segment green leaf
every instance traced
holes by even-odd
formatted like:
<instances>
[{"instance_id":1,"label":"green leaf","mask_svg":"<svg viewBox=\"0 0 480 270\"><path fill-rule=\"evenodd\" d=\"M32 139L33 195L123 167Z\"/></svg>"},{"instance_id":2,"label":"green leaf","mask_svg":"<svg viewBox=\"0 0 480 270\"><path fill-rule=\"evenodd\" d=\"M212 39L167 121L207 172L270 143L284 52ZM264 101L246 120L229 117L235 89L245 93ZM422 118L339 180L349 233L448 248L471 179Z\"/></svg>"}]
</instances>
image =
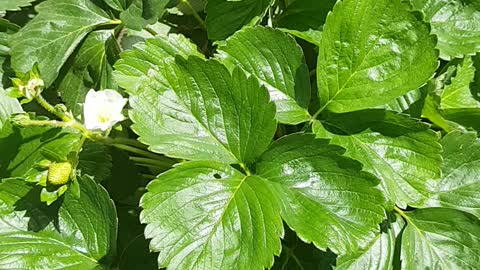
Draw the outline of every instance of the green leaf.
<instances>
[{"instance_id":1,"label":"green leaf","mask_svg":"<svg viewBox=\"0 0 480 270\"><path fill-rule=\"evenodd\" d=\"M470 86L473 85L475 74L475 68L473 64L472 58L467 56L456 66L451 66L453 75L444 81L444 88L438 91L440 101L439 108L442 116L446 119L457 123L465 127L472 127L480 131L480 124L478 120L480 116L480 102L477 100L478 96ZM445 72L449 75L450 75L450 72Z\"/></svg>"},{"instance_id":2,"label":"green leaf","mask_svg":"<svg viewBox=\"0 0 480 270\"><path fill-rule=\"evenodd\" d=\"M112 81L112 69L107 54L109 49L115 41L112 31L105 30L90 33L82 44L71 65L69 65L66 75L60 80L57 90L65 104L79 120L81 119L83 111L83 106L87 92L91 89L110 89L114 88L109 81Z\"/></svg>"},{"instance_id":3,"label":"green leaf","mask_svg":"<svg viewBox=\"0 0 480 270\"><path fill-rule=\"evenodd\" d=\"M218 49L218 57L232 70L236 67L240 67L247 73L257 78L268 90L270 94L270 99L275 102L277 109L277 118L279 122L289 124L298 124L309 120L311 117L308 112L308 107L310 100L310 84L309 73L301 47L296 43L294 39L278 30L264 27L247 27L233 35L223 44Z\"/></svg>"},{"instance_id":4,"label":"green leaf","mask_svg":"<svg viewBox=\"0 0 480 270\"><path fill-rule=\"evenodd\" d=\"M282 138L271 145L270 149L263 154L256 168L257 173L264 178L270 180L272 187L282 201L282 216L290 228L296 232L300 239L308 243L312 242L322 250L329 249L338 254L346 254L354 252L366 247L378 232L378 225L384 217L384 211L382 207L383 196L375 187L378 183L377 179L371 175L361 171L361 164L341 155L346 151L339 146L329 145L327 140L315 139L314 134L294 134Z\"/></svg>"},{"instance_id":5,"label":"green leaf","mask_svg":"<svg viewBox=\"0 0 480 270\"><path fill-rule=\"evenodd\" d=\"M148 191L141 200L142 213L140 218L142 223L146 223L145 236L152 238L150 249L159 253L159 266L174 269L221 269L258 270L272 267L274 259L273 255L280 255L281 244L279 237L283 235L283 226L279 215L280 207L277 199L263 178L256 176L246 176L229 166L212 162L187 162L161 175L147 186Z\"/></svg>"},{"instance_id":6,"label":"green leaf","mask_svg":"<svg viewBox=\"0 0 480 270\"><path fill-rule=\"evenodd\" d=\"M312 29L305 31L292 30L284 28L279 28L279 29L296 37L304 40L316 46L319 46L320 44L321 39L322 35L322 31L316 30L312 30Z\"/></svg>"},{"instance_id":7,"label":"green leaf","mask_svg":"<svg viewBox=\"0 0 480 270\"><path fill-rule=\"evenodd\" d=\"M422 12L426 21L430 23L432 29L432 33L438 37L438 43L437 47L440 51L440 56L444 59L448 60L451 58L460 58L466 55L472 55L480 51L480 2L473 0L410 0L414 9Z\"/></svg>"},{"instance_id":8,"label":"green leaf","mask_svg":"<svg viewBox=\"0 0 480 270\"><path fill-rule=\"evenodd\" d=\"M98 261L108 262L116 251L117 218L115 208L106 191L89 177L81 177L80 182L81 191L80 198L75 197L71 192L67 191L62 202L57 201L49 207L39 201L40 187L33 187L21 179L12 179L4 180L0 185L0 209L6 208L10 209L10 215L21 216L23 212L24 217L6 232L0 228L0 253L4 255L0 257L0 265L9 265L7 269L37 269L53 268L58 269L93 269L99 265ZM25 247L30 251L25 253Z\"/></svg>"},{"instance_id":9,"label":"green leaf","mask_svg":"<svg viewBox=\"0 0 480 270\"><path fill-rule=\"evenodd\" d=\"M77 146L80 135L64 132L60 129L54 129L46 127L34 127L22 128L14 127L10 124L6 124L0 134L0 147L1 151L0 160L0 179L10 177L21 177L38 162L45 159L56 161L66 161L69 153Z\"/></svg>"},{"instance_id":10,"label":"green leaf","mask_svg":"<svg viewBox=\"0 0 480 270\"><path fill-rule=\"evenodd\" d=\"M15 77L15 73L11 70L10 65L10 50L9 41L11 36L12 35L5 32L0 32L0 89L3 88L2 91L10 86L11 86L11 82L10 78ZM0 20L0 26L1 24L1 18Z\"/></svg>"},{"instance_id":11,"label":"green leaf","mask_svg":"<svg viewBox=\"0 0 480 270\"><path fill-rule=\"evenodd\" d=\"M339 113L365 109L385 104L425 84L432 76L437 67L437 61L438 53L435 49L436 41L434 37L430 36L428 27L410 12L407 5L398 0L369 0L365 1L345 0L336 4L333 11L328 17L325 25L319 50L317 73L319 96L322 106L318 113L326 109Z\"/></svg>"},{"instance_id":12,"label":"green leaf","mask_svg":"<svg viewBox=\"0 0 480 270\"><path fill-rule=\"evenodd\" d=\"M268 7L274 2L271 0L238 0L234 1L226 0L208 0L206 7L206 11L207 15L206 20L206 25L209 39L216 40L222 40L228 37L232 34L246 25L253 25L261 21L267 11Z\"/></svg>"},{"instance_id":13,"label":"green leaf","mask_svg":"<svg viewBox=\"0 0 480 270\"><path fill-rule=\"evenodd\" d=\"M12 66L15 71L25 73L31 70L35 63L38 63L42 78L47 86L51 85L57 77L62 66L80 43L88 34L98 26L118 23L111 20L106 12L102 10L89 0L49 0L42 3L35 7L38 15L17 33L12 36L11 43Z\"/></svg>"},{"instance_id":14,"label":"green leaf","mask_svg":"<svg viewBox=\"0 0 480 270\"><path fill-rule=\"evenodd\" d=\"M276 129L275 114L275 106L269 99L268 92L252 77L248 78L241 70L236 69L231 76L227 69L218 62L214 60L205 61L196 57L191 57L186 61L175 62L169 61L160 66L158 72L152 72L151 77L146 78L144 85L139 88L139 94L130 97L130 104L133 109L129 115L135 124L131 127L140 137L141 142L148 145L151 151L167 155L171 157L194 160L207 160L216 161L227 164L240 163L248 164L254 161L269 145Z\"/></svg>"},{"instance_id":15,"label":"green leaf","mask_svg":"<svg viewBox=\"0 0 480 270\"><path fill-rule=\"evenodd\" d=\"M393 270L394 268L393 264L395 253L396 238L404 227L405 223L401 217L397 216L391 216L382 225L382 233L376 236L375 240L371 242L367 249L361 251L355 254L351 254L337 258L336 270L359 270L370 269Z\"/></svg>"},{"instance_id":16,"label":"green leaf","mask_svg":"<svg viewBox=\"0 0 480 270\"><path fill-rule=\"evenodd\" d=\"M385 109L392 111L395 111L401 113L405 113L415 118L421 118L423 108L425 103L426 93L423 89L417 89L411 91L404 95L395 99L395 100L385 105Z\"/></svg>"},{"instance_id":17,"label":"green leaf","mask_svg":"<svg viewBox=\"0 0 480 270\"><path fill-rule=\"evenodd\" d=\"M120 13L120 18L126 27L139 31L149 24L156 23L163 14L165 10L165 7L169 4L170 0L133 0L126 10Z\"/></svg>"},{"instance_id":18,"label":"green leaf","mask_svg":"<svg viewBox=\"0 0 480 270\"><path fill-rule=\"evenodd\" d=\"M19 10L23 7L26 7L32 5L32 3L36 1L37 0L2 0L0 3L0 12L11 11L15 11Z\"/></svg>"},{"instance_id":19,"label":"green leaf","mask_svg":"<svg viewBox=\"0 0 480 270\"><path fill-rule=\"evenodd\" d=\"M324 23L328 13L333 9L333 7L337 1L335 0L297 0L288 6L279 17L276 22L276 26L282 28L301 31L306 31L310 29L319 30Z\"/></svg>"},{"instance_id":20,"label":"green leaf","mask_svg":"<svg viewBox=\"0 0 480 270\"><path fill-rule=\"evenodd\" d=\"M12 114L17 113L21 113L24 111L23 110L18 100L12 98L7 96L4 90L0 88L0 130L2 130L3 125L7 122Z\"/></svg>"},{"instance_id":21,"label":"green leaf","mask_svg":"<svg viewBox=\"0 0 480 270\"><path fill-rule=\"evenodd\" d=\"M185 59L193 55L203 58L202 54L198 52L196 45L194 44L182 35L174 34L170 34L166 36L164 35L149 39L141 43L135 44L132 50L127 50L121 54L121 58L115 64L114 77L119 86L125 89L130 93L134 93L135 90L140 78L145 75L148 76L148 71L155 68L163 63L167 59L174 59L177 55Z\"/></svg>"},{"instance_id":22,"label":"green leaf","mask_svg":"<svg viewBox=\"0 0 480 270\"><path fill-rule=\"evenodd\" d=\"M347 149L345 155L361 162L364 166L364 170L373 174L381 180L381 188L391 205L396 204L404 208L407 205L418 206L428 197L430 189L433 183L429 180L440 177L442 160L441 155L442 149L439 140L439 135L429 128L429 126L407 116L389 112L383 113L377 109L358 112L334 115L326 119L323 125L328 129L337 131L338 134L330 134L332 144L337 144ZM372 121L355 130L349 130L363 121Z\"/></svg>"},{"instance_id":23,"label":"green leaf","mask_svg":"<svg viewBox=\"0 0 480 270\"><path fill-rule=\"evenodd\" d=\"M104 2L112 8L118 11L123 11L125 9L126 5L126 0L103 0Z\"/></svg>"},{"instance_id":24,"label":"green leaf","mask_svg":"<svg viewBox=\"0 0 480 270\"><path fill-rule=\"evenodd\" d=\"M83 270L98 269L99 264L94 260L76 250L70 245L50 236L48 233L36 233L24 231L4 234L0 234L0 253L2 256L0 260L3 269L28 269L35 270L48 269L71 270L81 269Z\"/></svg>"},{"instance_id":25,"label":"green leaf","mask_svg":"<svg viewBox=\"0 0 480 270\"><path fill-rule=\"evenodd\" d=\"M456 75L451 79L451 83L445 86L441 95L441 101L440 106L442 110L456 109L467 108L473 108L480 109L480 102L475 99L474 98L470 89L470 84L474 81L475 70L471 56L463 59L462 63L457 66Z\"/></svg>"},{"instance_id":26,"label":"green leaf","mask_svg":"<svg viewBox=\"0 0 480 270\"><path fill-rule=\"evenodd\" d=\"M402 235L401 249L402 269L414 270L419 269L477 269L480 258L480 221L472 215L457 210L441 208L427 208L425 209L419 209L405 213L408 224Z\"/></svg>"},{"instance_id":27,"label":"green leaf","mask_svg":"<svg viewBox=\"0 0 480 270\"><path fill-rule=\"evenodd\" d=\"M478 176L480 173L480 141L477 137L477 134L472 132L466 133L455 131L446 135L441 141L443 148L443 159L442 176L436 187L434 194L424 205L434 207L442 207L453 208L471 213L480 218L480 180Z\"/></svg>"}]
</instances>

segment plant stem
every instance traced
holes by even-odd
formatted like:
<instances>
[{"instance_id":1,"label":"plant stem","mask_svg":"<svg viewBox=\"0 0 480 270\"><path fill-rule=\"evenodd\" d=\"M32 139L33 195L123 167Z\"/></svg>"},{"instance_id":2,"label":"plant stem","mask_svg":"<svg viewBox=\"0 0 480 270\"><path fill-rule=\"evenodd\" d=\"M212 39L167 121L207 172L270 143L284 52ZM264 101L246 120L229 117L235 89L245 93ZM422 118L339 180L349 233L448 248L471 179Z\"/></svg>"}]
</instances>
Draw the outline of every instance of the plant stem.
<instances>
[{"instance_id":1,"label":"plant stem","mask_svg":"<svg viewBox=\"0 0 480 270\"><path fill-rule=\"evenodd\" d=\"M411 223L412 223L409 217L399 208L395 206L394 208L395 212L397 212L400 216L406 220L406 222L410 224Z\"/></svg>"},{"instance_id":2,"label":"plant stem","mask_svg":"<svg viewBox=\"0 0 480 270\"><path fill-rule=\"evenodd\" d=\"M46 100L40 94L36 96L35 99L39 105L40 105L47 110L47 111L56 116L62 120L66 122L69 122L71 119L58 111Z\"/></svg>"},{"instance_id":3,"label":"plant stem","mask_svg":"<svg viewBox=\"0 0 480 270\"><path fill-rule=\"evenodd\" d=\"M185 5L192 13L192 14L195 18L200 24L202 28L206 29L206 25L202 18L201 18L197 12L191 5L188 0L181 0L181 3Z\"/></svg>"},{"instance_id":4,"label":"plant stem","mask_svg":"<svg viewBox=\"0 0 480 270\"><path fill-rule=\"evenodd\" d=\"M157 160L170 163L171 164L175 163L175 162L165 157L152 153L148 151L131 146L122 144L111 144L111 146L115 147L122 150L126 151L143 156L153 160Z\"/></svg>"},{"instance_id":5,"label":"plant stem","mask_svg":"<svg viewBox=\"0 0 480 270\"><path fill-rule=\"evenodd\" d=\"M242 169L243 169L247 176L251 176L252 175L249 169L244 163L241 163L239 164Z\"/></svg>"},{"instance_id":6,"label":"plant stem","mask_svg":"<svg viewBox=\"0 0 480 270\"><path fill-rule=\"evenodd\" d=\"M134 139L119 137L115 138L106 138L101 141L102 143L110 145L119 144L127 145L146 150L148 147L145 145Z\"/></svg>"},{"instance_id":7,"label":"plant stem","mask_svg":"<svg viewBox=\"0 0 480 270\"><path fill-rule=\"evenodd\" d=\"M146 31L151 34L151 35L155 37L155 36L159 35L158 34L154 29L149 26L147 26L143 29Z\"/></svg>"},{"instance_id":8,"label":"plant stem","mask_svg":"<svg viewBox=\"0 0 480 270\"><path fill-rule=\"evenodd\" d=\"M142 164L147 164L152 165L159 166L159 168L169 168L175 163L166 161L161 160L157 160L148 158L134 157L130 157L129 159L135 162Z\"/></svg>"}]
</instances>

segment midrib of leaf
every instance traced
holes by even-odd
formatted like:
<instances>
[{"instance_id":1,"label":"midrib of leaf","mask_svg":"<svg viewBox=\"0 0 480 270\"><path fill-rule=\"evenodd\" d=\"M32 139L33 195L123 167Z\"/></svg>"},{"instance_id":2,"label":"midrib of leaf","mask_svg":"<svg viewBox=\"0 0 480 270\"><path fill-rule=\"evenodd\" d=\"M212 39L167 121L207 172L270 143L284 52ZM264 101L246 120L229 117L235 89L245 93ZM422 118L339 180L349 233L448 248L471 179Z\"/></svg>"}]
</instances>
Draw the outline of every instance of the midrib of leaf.
<instances>
[{"instance_id":1,"label":"midrib of leaf","mask_svg":"<svg viewBox=\"0 0 480 270\"><path fill-rule=\"evenodd\" d=\"M463 167L467 165L469 165L475 163L480 162L480 159L475 159L477 160L470 161L466 163L464 163L459 166L453 170L447 175L444 177L442 178L446 179L451 176L451 175L455 173ZM443 191L441 192L446 192L444 191ZM473 184L472 182L471 184Z\"/></svg>"},{"instance_id":2,"label":"midrib of leaf","mask_svg":"<svg viewBox=\"0 0 480 270\"><path fill-rule=\"evenodd\" d=\"M408 225L411 225L420 236L427 244L428 247L431 252L437 256L442 263L444 265L448 265L443 259L433 248L433 244L427 239L422 230L420 230L410 218L402 210L395 206L394 210L403 218L404 218Z\"/></svg>"},{"instance_id":3,"label":"midrib of leaf","mask_svg":"<svg viewBox=\"0 0 480 270\"><path fill-rule=\"evenodd\" d=\"M338 95L345 90L346 85L350 82L357 73L358 72L363 70L359 68L363 66L363 63L364 65L366 59L373 50L373 49L377 44L379 40L383 37L383 34L378 36L372 46L370 47L358 66L354 68L354 70L349 77L345 82L340 88L337 88L338 91L334 94L334 96L327 101L325 105L320 108L312 117L310 123L314 123L313 122L328 105L335 100ZM340 81L339 80L339 75L338 68L339 60L341 56L339 56L337 60L337 67L336 71L337 77L337 85ZM329 88L327 90L330 92ZM363 19L362 22L364 21Z\"/></svg>"},{"instance_id":4,"label":"midrib of leaf","mask_svg":"<svg viewBox=\"0 0 480 270\"><path fill-rule=\"evenodd\" d=\"M210 130L207 126L203 124L201 120L197 116L177 93L176 91L170 88L166 88L174 92L176 97L177 97L183 107L188 110L193 117L197 120L197 122L210 136L216 142L225 150L226 150L229 155L237 162L237 164L244 166L243 162L239 161L237 157L232 153L230 149L221 142L219 140ZM204 105L205 105L205 100L203 97L203 92L199 91L202 97L202 98ZM224 119L223 108L221 108L222 114L222 119L224 124L225 124ZM218 95L216 91L214 91L217 98L218 100ZM209 80L211 88L214 89L214 88ZM158 82L163 85L163 83L157 80L157 82ZM207 119L208 117L207 113L208 114L206 111ZM203 106L206 108L208 106ZM197 85L196 82L195 85Z\"/></svg>"},{"instance_id":5,"label":"midrib of leaf","mask_svg":"<svg viewBox=\"0 0 480 270\"><path fill-rule=\"evenodd\" d=\"M229 208L230 205L235 197L237 193L240 189L242 185L249 176L244 176L240 181L238 185L235 189L233 193L230 197L225 207L218 220L214 225L211 231L205 242L205 245L203 245L202 250L193 263L196 264L198 260L203 254L205 252L205 248L208 244L222 222L224 217L224 216Z\"/></svg>"}]
</instances>

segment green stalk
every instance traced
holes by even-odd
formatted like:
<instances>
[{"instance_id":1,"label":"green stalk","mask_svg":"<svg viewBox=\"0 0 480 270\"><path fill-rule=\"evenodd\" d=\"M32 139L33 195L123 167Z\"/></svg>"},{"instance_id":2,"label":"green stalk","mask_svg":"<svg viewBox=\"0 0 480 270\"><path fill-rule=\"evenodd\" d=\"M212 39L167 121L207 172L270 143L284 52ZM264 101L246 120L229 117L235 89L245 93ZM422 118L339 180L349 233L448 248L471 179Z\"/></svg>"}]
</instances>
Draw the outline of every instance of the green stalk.
<instances>
[{"instance_id":1,"label":"green stalk","mask_svg":"<svg viewBox=\"0 0 480 270\"><path fill-rule=\"evenodd\" d=\"M142 164L152 165L157 166L160 168L169 168L175 163L161 160L156 160L147 158L135 157L130 157L129 159L137 163Z\"/></svg>"},{"instance_id":2,"label":"green stalk","mask_svg":"<svg viewBox=\"0 0 480 270\"><path fill-rule=\"evenodd\" d=\"M188 0L181 0L181 3L185 5L192 13L192 14L195 18L200 24L202 28L206 29L206 25L202 18L201 18L197 12L191 5Z\"/></svg>"}]
</instances>

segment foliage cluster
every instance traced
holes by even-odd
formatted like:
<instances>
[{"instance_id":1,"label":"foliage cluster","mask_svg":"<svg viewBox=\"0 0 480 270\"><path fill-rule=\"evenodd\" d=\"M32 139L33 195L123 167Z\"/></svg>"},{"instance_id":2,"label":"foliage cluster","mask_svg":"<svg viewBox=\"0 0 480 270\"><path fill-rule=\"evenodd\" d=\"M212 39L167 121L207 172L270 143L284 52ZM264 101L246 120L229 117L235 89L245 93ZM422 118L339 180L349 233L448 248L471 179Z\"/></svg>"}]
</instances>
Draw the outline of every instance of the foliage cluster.
<instances>
[{"instance_id":1,"label":"foliage cluster","mask_svg":"<svg viewBox=\"0 0 480 270\"><path fill-rule=\"evenodd\" d=\"M480 269L480 0L56 0L0 0L0 269L240 269Z\"/></svg>"}]
</instances>

